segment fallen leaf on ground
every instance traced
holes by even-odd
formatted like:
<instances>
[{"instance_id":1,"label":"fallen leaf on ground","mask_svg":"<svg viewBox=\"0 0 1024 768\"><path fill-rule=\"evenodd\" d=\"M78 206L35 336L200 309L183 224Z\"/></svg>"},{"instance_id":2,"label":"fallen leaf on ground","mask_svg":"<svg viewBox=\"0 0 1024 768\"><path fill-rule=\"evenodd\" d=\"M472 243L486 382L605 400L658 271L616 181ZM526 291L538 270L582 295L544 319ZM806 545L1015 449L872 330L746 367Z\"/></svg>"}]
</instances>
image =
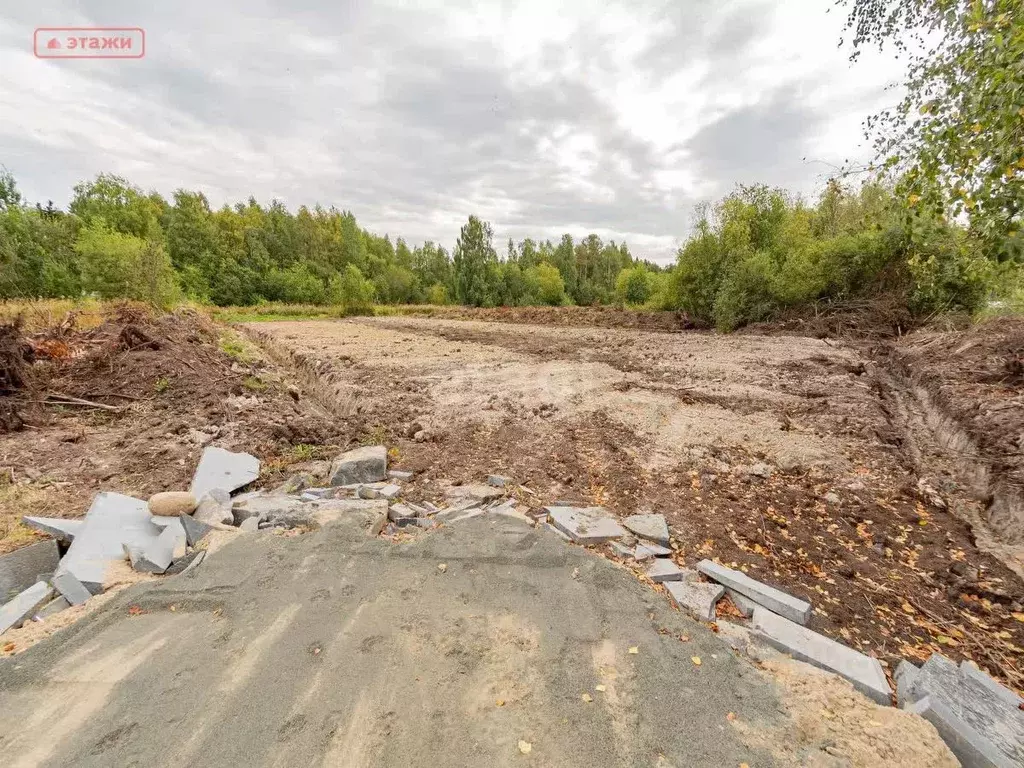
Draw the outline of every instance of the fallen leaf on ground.
<instances>
[{"instance_id":1,"label":"fallen leaf on ground","mask_svg":"<svg viewBox=\"0 0 1024 768\"><path fill-rule=\"evenodd\" d=\"M633 646L628 649L628 653L631 654L638 654L639 650L637 646Z\"/></svg>"},{"instance_id":2,"label":"fallen leaf on ground","mask_svg":"<svg viewBox=\"0 0 1024 768\"><path fill-rule=\"evenodd\" d=\"M733 721L737 718L734 712L729 712L726 717L729 722Z\"/></svg>"},{"instance_id":3,"label":"fallen leaf on ground","mask_svg":"<svg viewBox=\"0 0 1024 768\"><path fill-rule=\"evenodd\" d=\"M691 657L691 659L694 665L699 666L702 664L700 657L696 656Z\"/></svg>"},{"instance_id":4,"label":"fallen leaf on ground","mask_svg":"<svg viewBox=\"0 0 1024 768\"><path fill-rule=\"evenodd\" d=\"M583 701L587 703L591 703L593 701L593 697L588 693L583 693L581 697Z\"/></svg>"},{"instance_id":5,"label":"fallen leaf on ground","mask_svg":"<svg viewBox=\"0 0 1024 768\"><path fill-rule=\"evenodd\" d=\"M497 707L501 707L505 705L505 700L503 699L498 699L494 702Z\"/></svg>"},{"instance_id":6,"label":"fallen leaf on ground","mask_svg":"<svg viewBox=\"0 0 1024 768\"><path fill-rule=\"evenodd\" d=\"M3 652L12 652L16 646L14 642L7 642L3 647Z\"/></svg>"},{"instance_id":7,"label":"fallen leaf on ground","mask_svg":"<svg viewBox=\"0 0 1024 768\"><path fill-rule=\"evenodd\" d=\"M605 692L606 690L606 686L602 684L603 685L599 685L595 686L596 691L601 692Z\"/></svg>"},{"instance_id":8,"label":"fallen leaf on ground","mask_svg":"<svg viewBox=\"0 0 1024 768\"><path fill-rule=\"evenodd\" d=\"M519 740L518 745L519 751L523 754L529 754L532 750L532 744L523 740Z\"/></svg>"},{"instance_id":9,"label":"fallen leaf on ground","mask_svg":"<svg viewBox=\"0 0 1024 768\"><path fill-rule=\"evenodd\" d=\"M443 563L437 566L438 571L444 574L447 570L447 564Z\"/></svg>"},{"instance_id":10,"label":"fallen leaf on ground","mask_svg":"<svg viewBox=\"0 0 1024 768\"><path fill-rule=\"evenodd\" d=\"M130 605L127 612L129 616L136 616L141 615L145 613L144 609L140 606L136 605Z\"/></svg>"}]
</instances>

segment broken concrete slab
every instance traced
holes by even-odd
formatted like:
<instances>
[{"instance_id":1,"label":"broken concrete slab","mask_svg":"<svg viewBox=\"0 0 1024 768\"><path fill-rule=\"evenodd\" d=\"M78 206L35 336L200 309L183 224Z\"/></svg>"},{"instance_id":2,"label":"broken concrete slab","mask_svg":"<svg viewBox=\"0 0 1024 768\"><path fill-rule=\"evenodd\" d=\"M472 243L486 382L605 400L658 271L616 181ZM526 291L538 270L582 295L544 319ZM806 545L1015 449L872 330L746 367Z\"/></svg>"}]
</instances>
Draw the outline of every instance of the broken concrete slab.
<instances>
[{"instance_id":1,"label":"broken concrete slab","mask_svg":"<svg viewBox=\"0 0 1024 768\"><path fill-rule=\"evenodd\" d=\"M1020 697L968 663L960 666L939 654L933 654L920 669L914 670L901 666L901 707L916 711L934 724L950 748L964 765L1024 765L1024 713L1019 709Z\"/></svg>"},{"instance_id":2,"label":"broken concrete slab","mask_svg":"<svg viewBox=\"0 0 1024 768\"><path fill-rule=\"evenodd\" d=\"M913 703L910 693L910 688L920 672L917 666L906 660L902 660L897 666L894 676L896 682L897 704L902 708L906 708Z\"/></svg>"},{"instance_id":3,"label":"broken concrete slab","mask_svg":"<svg viewBox=\"0 0 1024 768\"><path fill-rule=\"evenodd\" d=\"M194 550L181 558L176 558L165 571L165 575L175 575L183 572L188 569L193 561L205 553L205 550Z\"/></svg>"},{"instance_id":4,"label":"broken concrete slab","mask_svg":"<svg viewBox=\"0 0 1024 768\"><path fill-rule=\"evenodd\" d=\"M388 519L400 525L405 524L401 521L413 520L420 516L417 511L407 505L399 503L391 505L388 511Z\"/></svg>"},{"instance_id":5,"label":"broken concrete slab","mask_svg":"<svg viewBox=\"0 0 1024 768\"><path fill-rule=\"evenodd\" d=\"M570 542L573 540L568 535L547 521L543 523L543 528L552 532L565 541Z\"/></svg>"},{"instance_id":6,"label":"broken concrete slab","mask_svg":"<svg viewBox=\"0 0 1024 768\"><path fill-rule=\"evenodd\" d=\"M0 602L4 602L14 597L38 582L48 580L58 567L60 558L56 540L50 539L23 547L0 557Z\"/></svg>"},{"instance_id":7,"label":"broken concrete slab","mask_svg":"<svg viewBox=\"0 0 1024 768\"><path fill-rule=\"evenodd\" d=\"M175 558L184 556L186 544L186 535L179 518L175 518L175 524L166 526L157 539L142 550L142 557L137 559L133 564L135 570L154 573L164 573Z\"/></svg>"},{"instance_id":8,"label":"broken concrete slab","mask_svg":"<svg viewBox=\"0 0 1024 768\"><path fill-rule=\"evenodd\" d=\"M193 571L202 563L207 553L205 550L198 550L195 556L182 571L180 575L184 575Z\"/></svg>"},{"instance_id":9,"label":"broken concrete slab","mask_svg":"<svg viewBox=\"0 0 1024 768\"><path fill-rule=\"evenodd\" d=\"M36 612L35 617L44 620L49 618L66 609L71 607L71 603L65 597L61 596L48 602Z\"/></svg>"},{"instance_id":10,"label":"broken concrete slab","mask_svg":"<svg viewBox=\"0 0 1024 768\"><path fill-rule=\"evenodd\" d=\"M713 621L716 615L715 610L716 604L725 592L725 588L718 584L696 581L681 580L665 582L665 586L676 605L688 611L696 618L701 621Z\"/></svg>"},{"instance_id":11,"label":"broken concrete slab","mask_svg":"<svg viewBox=\"0 0 1024 768\"><path fill-rule=\"evenodd\" d=\"M67 520L63 519L26 516L22 518L22 522L29 527L47 534L59 541L69 545L84 526L84 520Z\"/></svg>"},{"instance_id":12,"label":"broken concrete slab","mask_svg":"<svg viewBox=\"0 0 1024 768\"><path fill-rule=\"evenodd\" d=\"M39 608L49 601L55 591L44 581L39 581L20 593L0 608L0 636L9 629L19 627L33 616Z\"/></svg>"},{"instance_id":13,"label":"broken concrete slab","mask_svg":"<svg viewBox=\"0 0 1024 768\"><path fill-rule=\"evenodd\" d=\"M348 451L338 456L332 464L330 471L330 486L340 486L358 483L370 483L384 480L387 475L387 450L383 445L363 447Z\"/></svg>"},{"instance_id":14,"label":"broken concrete slab","mask_svg":"<svg viewBox=\"0 0 1024 768\"><path fill-rule=\"evenodd\" d=\"M667 557L672 554L672 550L668 548L654 543L649 542L647 543L639 543L635 545L634 554L634 559L641 561L650 559L656 557Z\"/></svg>"},{"instance_id":15,"label":"broken concrete slab","mask_svg":"<svg viewBox=\"0 0 1024 768\"><path fill-rule=\"evenodd\" d=\"M53 575L52 584L61 595L72 605L79 605L84 603L92 596L88 589L70 572L64 571Z\"/></svg>"},{"instance_id":16,"label":"broken concrete slab","mask_svg":"<svg viewBox=\"0 0 1024 768\"><path fill-rule=\"evenodd\" d=\"M485 502L500 498L504 494L501 490L490 486L478 483L472 483L451 487L447 492L447 496L452 499L480 502Z\"/></svg>"},{"instance_id":17,"label":"broken concrete slab","mask_svg":"<svg viewBox=\"0 0 1024 768\"><path fill-rule=\"evenodd\" d=\"M208 525L221 524L233 525L232 499L229 492L222 489L212 489L203 496L192 516L194 520Z\"/></svg>"},{"instance_id":18,"label":"broken concrete slab","mask_svg":"<svg viewBox=\"0 0 1024 768\"><path fill-rule=\"evenodd\" d=\"M379 496L386 499L392 499L398 496L401 492L401 487L396 484L388 484L378 490Z\"/></svg>"},{"instance_id":19,"label":"broken concrete slab","mask_svg":"<svg viewBox=\"0 0 1024 768\"><path fill-rule=\"evenodd\" d=\"M657 559L647 571L647 575L656 583L662 583L670 581L680 581L683 577L683 570L678 567L674 562L668 559Z\"/></svg>"},{"instance_id":20,"label":"broken concrete slab","mask_svg":"<svg viewBox=\"0 0 1024 768\"><path fill-rule=\"evenodd\" d=\"M668 526L663 515L657 514L640 514L627 517L622 521L624 527L639 537L667 547L670 542Z\"/></svg>"},{"instance_id":21,"label":"broken concrete slab","mask_svg":"<svg viewBox=\"0 0 1024 768\"><path fill-rule=\"evenodd\" d=\"M210 490L219 489L230 493L258 479L260 471L260 463L257 458L247 453L235 453L216 447L208 447L204 449L189 490L195 498L201 500Z\"/></svg>"},{"instance_id":22,"label":"broken concrete slab","mask_svg":"<svg viewBox=\"0 0 1024 768\"><path fill-rule=\"evenodd\" d=\"M252 496L241 502L235 501L232 507L233 523L238 527L246 520L253 517L257 517L261 520L269 520L282 516L290 516L295 514L306 515L312 507L308 505L319 503L304 501L296 497L262 495L258 496Z\"/></svg>"},{"instance_id":23,"label":"broken concrete slab","mask_svg":"<svg viewBox=\"0 0 1024 768\"><path fill-rule=\"evenodd\" d=\"M255 532L259 530L260 519L257 517L250 517L246 519L238 526L241 531L248 532Z\"/></svg>"},{"instance_id":24,"label":"broken concrete slab","mask_svg":"<svg viewBox=\"0 0 1024 768\"><path fill-rule=\"evenodd\" d=\"M200 541L212 530L212 526L195 519L189 515L182 515L179 519L183 529L185 531L187 544L194 547Z\"/></svg>"},{"instance_id":25,"label":"broken concrete slab","mask_svg":"<svg viewBox=\"0 0 1024 768\"><path fill-rule=\"evenodd\" d=\"M745 596L749 599L775 613L799 624L806 625L811 615L811 604L753 579L742 572L731 569L708 560L703 560L696 565L697 569L713 580Z\"/></svg>"},{"instance_id":26,"label":"broken concrete slab","mask_svg":"<svg viewBox=\"0 0 1024 768\"><path fill-rule=\"evenodd\" d=\"M59 565L57 573L71 572L92 595L102 592L108 568L123 559L125 544L146 548L157 540L160 531L152 524L147 502L117 493L101 492L94 499L81 528Z\"/></svg>"},{"instance_id":27,"label":"broken concrete slab","mask_svg":"<svg viewBox=\"0 0 1024 768\"><path fill-rule=\"evenodd\" d=\"M846 678L860 691L879 704L887 705L891 703L891 691L881 665L877 660L812 631L795 622L773 613L759 604L754 611L752 625L770 645L798 659Z\"/></svg>"},{"instance_id":28,"label":"broken concrete slab","mask_svg":"<svg viewBox=\"0 0 1024 768\"><path fill-rule=\"evenodd\" d=\"M742 617L749 618L753 615L754 610L758 605L733 589L726 589L725 592Z\"/></svg>"},{"instance_id":29,"label":"broken concrete slab","mask_svg":"<svg viewBox=\"0 0 1024 768\"><path fill-rule=\"evenodd\" d=\"M584 544L598 544L620 538L626 534L626 530L601 507L551 507L546 507L550 523L569 537L573 541Z\"/></svg>"},{"instance_id":30,"label":"broken concrete slab","mask_svg":"<svg viewBox=\"0 0 1024 768\"><path fill-rule=\"evenodd\" d=\"M625 546L617 541L609 542L609 547L613 554L625 558L632 558L634 553L633 548Z\"/></svg>"}]
</instances>

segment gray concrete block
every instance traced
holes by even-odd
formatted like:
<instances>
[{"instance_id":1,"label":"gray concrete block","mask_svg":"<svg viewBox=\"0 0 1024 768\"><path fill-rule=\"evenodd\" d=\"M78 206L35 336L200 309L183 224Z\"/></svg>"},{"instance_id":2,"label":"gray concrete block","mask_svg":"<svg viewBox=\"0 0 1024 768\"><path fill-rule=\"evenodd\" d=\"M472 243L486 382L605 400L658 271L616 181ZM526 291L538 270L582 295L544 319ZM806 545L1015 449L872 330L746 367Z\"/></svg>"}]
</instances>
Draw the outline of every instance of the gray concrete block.
<instances>
[{"instance_id":1,"label":"gray concrete block","mask_svg":"<svg viewBox=\"0 0 1024 768\"><path fill-rule=\"evenodd\" d=\"M47 619L72 606L66 597L60 596L48 602L38 610L35 616L43 620Z\"/></svg>"},{"instance_id":2,"label":"gray concrete block","mask_svg":"<svg viewBox=\"0 0 1024 768\"><path fill-rule=\"evenodd\" d=\"M195 520L209 525L220 524L233 525L234 521L232 509L232 500L229 492L222 489L214 489L209 491L201 498L197 507L192 516Z\"/></svg>"},{"instance_id":3,"label":"gray concrete block","mask_svg":"<svg viewBox=\"0 0 1024 768\"><path fill-rule=\"evenodd\" d=\"M69 545L84 526L84 520L69 520L54 518L50 518L26 516L22 518L22 522L29 527L47 534L59 541Z\"/></svg>"},{"instance_id":4,"label":"gray concrete block","mask_svg":"<svg viewBox=\"0 0 1024 768\"><path fill-rule=\"evenodd\" d=\"M1020 768L1024 763L1010 758L998 749L988 738L959 717L952 707L943 701L927 696L905 708L921 716L933 725L940 736L964 768Z\"/></svg>"},{"instance_id":5,"label":"gray concrete block","mask_svg":"<svg viewBox=\"0 0 1024 768\"><path fill-rule=\"evenodd\" d=\"M878 703L886 705L891 704L891 691L881 665L877 660L841 644L774 613L759 605L755 608L752 623L770 645L798 659L846 678L860 691Z\"/></svg>"},{"instance_id":6,"label":"gray concrete block","mask_svg":"<svg viewBox=\"0 0 1024 768\"><path fill-rule=\"evenodd\" d=\"M634 558L638 561L648 560L657 557L667 557L672 554L672 550L652 542L636 544L634 551Z\"/></svg>"},{"instance_id":7,"label":"gray concrete block","mask_svg":"<svg viewBox=\"0 0 1024 768\"><path fill-rule=\"evenodd\" d=\"M258 517L249 517L239 525L239 530L247 532L255 532L259 530L259 525L260 521Z\"/></svg>"},{"instance_id":8,"label":"gray concrete block","mask_svg":"<svg viewBox=\"0 0 1024 768\"><path fill-rule=\"evenodd\" d=\"M405 504L400 503L389 506L388 515L389 520L396 522L403 519L413 519L420 516L416 510Z\"/></svg>"},{"instance_id":9,"label":"gray concrete block","mask_svg":"<svg viewBox=\"0 0 1024 768\"><path fill-rule=\"evenodd\" d=\"M239 526L246 520L254 517L260 520L275 520L285 516L303 515L308 516L312 508L311 505L320 502L305 502L296 497L262 495L252 496L241 502L235 501L232 508L234 525Z\"/></svg>"},{"instance_id":10,"label":"gray concrete block","mask_svg":"<svg viewBox=\"0 0 1024 768\"><path fill-rule=\"evenodd\" d=\"M670 581L681 581L683 577L683 570L678 567L672 560L666 559L656 559L647 572L648 577L652 579L655 583L662 583Z\"/></svg>"},{"instance_id":11,"label":"gray concrete block","mask_svg":"<svg viewBox=\"0 0 1024 768\"><path fill-rule=\"evenodd\" d=\"M631 558L634 552L633 548L624 545L616 541L609 542L609 547L613 554L625 558Z\"/></svg>"},{"instance_id":12,"label":"gray concrete block","mask_svg":"<svg viewBox=\"0 0 1024 768\"><path fill-rule=\"evenodd\" d=\"M143 549L143 557L132 566L137 570L154 573L164 573L176 557L183 557L186 544L186 535L179 518L174 518L176 525L168 525L161 533L158 538Z\"/></svg>"},{"instance_id":13,"label":"gray concrete block","mask_svg":"<svg viewBox=\"0 0 1024 768\"><path fill-rule=\"evenodd\" d=\"M23 547L0 557L0 603L11 599L39 581L48 581L59 565L60 556L56 540L50 539Z\"/></svg>"},{"instance_id":14,"label":"gray concrete block","mask_svg":"<svg viewBox=\"0 0 1024 768\"><path fill-rule=\"evenodd\" d=\"M904 708L914 702L911 693L912 687L919 673L919 668L910 662L903 659L897 666L894 676L897 688L897 704Z\"/></svg>"},{"instance_id":15,"label":"gray concrete block","mask_svg":"<svg viewBox=\"0 0 1024 768\"><path fill-rule=\"evenodd\" d=\"M182 557L176 558L165 571L165 575L175 575L184 572L191 564L197 558L204 554L205 550L194 550Z\"/></svg>"},{"instance_id":16,"label":"gray concrete block","mask_svg":"<svg viewBox=\"0 0 1024 768\"><path fill-rule=\"evenodd\" d=\"M717 564L709 560L703 560L695 567L709 578L743 595L756 603L781 616L802 625L807 625L812 609L811 604L753 579L741 572Z\"/></svg>"},{"instance_id":17,"label":"gray concrete block","mask_svg":"<svg viewBox=\"0 0 1024 768\"><path fill-rule=\"evenodd\" d=\"M487 480L487 484L497 488L503 488L512 483L512 479L499 475L488 475Z\"/></svg>"},{"instance_id":18,"label":"gray concrete block","mask_svg":"<svg viewBox=\"0 0 1024 768\"><path fill-rule=\"evenodd\" d=\"M953 752L959 757L958 749L966 749L965 754L974 755L973 759L988 759L978 765L1002 765L992 756L1002 754L1005 764L1024 765L1024 712L1018 709L1018 699L1010 690L996 690L1001 686L979 670L960 667L940 654L933 654L905 687L907 695L900 701L904 708L915 707L923 701L929 701L935 718L943 722L943 726L936 725ZM943 728L953 734L948 740Z\"/></svg>"},{"instance_id":19,"label":"gray concrete block","mask_svg":"<svg viewBox=\"0 0 1024 768\"><path fill-rule=\"evenodd\" d=\"M188 515L182 515L179 519L186 536L186 541L188 545L193 547L207 535L213 527Z\"/></svg>"},{"instance_id":20,"label":"gray concrete block","mask_svg":"<svg viewBox=\"0 0 1024 768\"><path fill-rule=\"evenodd\" d=\"M208 447L204 449L189 490L200 501L210 490L219 489L229 492L239 489L259 478L260 463L257 458L247 453L235 453L216 447Z\"/></svg>"},{"instance_id":21,"label":"gray concrete block","mask_svg":"<svg viewBox=\"0 0 1024 768\"><path fill-rule=\"evenodd\" d=\"M381 494L379 490L368 485L361 485L356 492L357 498L368 500L374 500L380 498Z\"/></svg>"},{"instance_id":22,"label":"gray concrete block","mask_svg":"<svg viewBox=\"0 0 1024 768\"><path fill-rule=\"evenodd\" d=\"M696 618L701 621L713 621L716 615L715 608L717 603L725 592L725 588L717 584L695 581L686 581L682 580L665 582L665 586L676 605L688 611Z\"/></svg>"},{"instance_id":23,"label":"gray concrete block","mask_svg":"<svg viewBox=\"0 0 1024 768\"><path fill-rule=\"evenodd\" d=\"M749 619L753 614L754 610L757 606L757 604L735 591L727 588L725 592L742 616Z\"/></svg>"},{"instance_id":24,"label":"gray concrete block","mask_svg":"<svg viewBox=\"0 0 1024 768\"><path fill-rule=\"evenodd\" d=\"M331 467L330 474L330 486L340 486L358 483L370 483L384 480L387 475L387 449L383 446L367 446L345 452L336 458Z\"/></svg>"},{"instance_id":25,"label":"gray concrete block","mask_svg":"<svg viewBox=\"0 0 1024 768\"><path fill-rule=\"evenodd\" d=\"M55 575L52 580L52 584L61 595L72 605L79 605L84 603L92 596L88 589L69 571L65 571Z\"/></svg>"},{"instance_id":26,"label":"gray concrete block","mask_svg":"<svg viewBox=\"0 0 1024 768\"><path fill-rule=\"evenodd\" d=\"M81 528L59 565L57 573L70 572L94 595L102 591L108 568L113 564L124 559L124 544L145 548L154 543L160 534L159 529L152 524L148 507L145 501L115 493L101 492L94 499Z\"/></svg>"},{"instance_id":27,"label":"gray concrete block","mask_svg":"<svg viewBox=\"0 0 1024 768\"><path fill-rule=\"evenodd\" d=\"M1019 708L1024 703L1024 699L1013 691L1001 684L977 666L974 662L967 660L962 660L959 668L961 677L972 680L988 690L993 696L1006 702L1007 706Z\"/></svg>"},{"instance_id":28,"label":"gray concrete block","mask_svg":"<svg viewBox=\"0 0 1024 768\"><path fill-rule=\"evenodd\" d=\"M667 547L670 542L668 526L663 515L657 514L630 515L622 521L624 527L639 537Z\"/></svg>"},{"instance_id":29,"label":"gray concrete block","mask_svg":"<svg viewBox=\"0 0 1024 768\"><path fill-rule=\"evenodd\" d=\"M386 499L392 499L398 496L401 492L401 487L396 484L388 484L378 490L379 496Z\"/></svg>"},{"instance_id":30,"label":"gray concrete block","mask_svg":"<svg viewBox=\"0 0 1024 768\"><path fill-rule=\"evenodd\" d=\"M410 471L398 470L389 470L386 477L401 481L409 481L414 477L414 473Z\"/></svg>"},{"instance_id":31,"label":"gray concrete block","mask_svg":"<svg viewBox=\"0 0 1024 768\"><path fill-rule=\"evenodd\" d=\"M0 636L9 629L19 627L33 616L37 610L50 600L54 591L46 582L40 581L20 593L0 608Z\"/></svg>"},{"instance_id":32,"label":"gray concrete block","mask_svg":"<svg viewBox=\"0 0 1024 768\"><path fill-rule=\"evenodd\" d=\"M550 523L574 541L583 544L599 544L626 536L626 530L601 507L546 507Z\"/></svg>"}]
</instances>

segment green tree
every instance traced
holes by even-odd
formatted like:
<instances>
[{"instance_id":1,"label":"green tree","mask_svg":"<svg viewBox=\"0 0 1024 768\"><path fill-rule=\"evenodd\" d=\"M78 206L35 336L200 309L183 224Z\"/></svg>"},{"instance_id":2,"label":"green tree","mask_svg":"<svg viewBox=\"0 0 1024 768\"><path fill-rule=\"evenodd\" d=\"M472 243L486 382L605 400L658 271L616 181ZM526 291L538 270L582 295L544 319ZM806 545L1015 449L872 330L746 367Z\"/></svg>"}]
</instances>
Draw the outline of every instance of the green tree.
<instances>
[{"instance_id":1,"label":"green tree","mask_svg":"<svg viewBox=\"0 0 1024 768\"><path fill-rule=\"evenodd\" d=\"M493 233L489 223L481 221L477 216L470 216L468 222L461 229L454 253L454 269L456 285L456 297L459 303L474 306L483 306L495 303L493 288L488 282L489 265L497 263L497 256L492 244Z\"/></svg>"},{"instance_id":2,"label":"green tree","mask_svg":"<svg viewBox=\"0 0 1024 768\"><path fill-rule=\"evenodd\" d=\"M75 247L80 257L83 289L104 298L129 298L149 302L159 306L167 306L177 298L178 292L172 265L161 241L142 238L116 231L101 220L97 220L80 231Z\"/></svg>"},{"instance_id":3,"label":"green tree","mask_svg":"<svg viewBox=\"0 0 1024 768\"><path fill-rule=\"evenodd\" d=\"M88 226L101 219L114 231L140 238L160 237L160 218L167 205L158 195L147 196L139 189L121 177L110 174L99 174L94 181L80 183L74 187L74 196L68 208Z\"/></svg>"},{"instance_id":4,"label":"green tree","mask_svg":"<svg viewBox=\"0 0 1024 768\"><path fill-rule=\"evenodd\" d=\"M560 272L554 265L543 263L527 270L526 275L527 282L530 286L529 294L533 296L537 302L547 305L558 306L566 303L567 299L564 281Z\"/></svg>"},{"instance_id":5,"label":"green tree","mask_svg":"<svg viewBox=\"0 0 1024 768\"><path fill-rule=\"evenodd\" d=\"M653 274L641 264L630 268L625 268L620 271L616 280L615 287L616 297L620 303L636 306L642 305L648 302L654 293L655 283Z\"/></svg>"},{"instance_id":6,"label":"green tree","mask_svg":"<svg viewBox=\"0 0 1024 768\"><path fill-rule=\"evenodd\" d=\"M1024 254L1024 236L1021 232L1024 209L1024 60L1024 13L1019 0L839 0L850 9L847 25L853 35L854 59L865 47L893 45L908 58L909 66L904 97L895 108L881 112L867 122L868 133L876 138L877 161L888 176L898 181L898 192L913 222L923 219L923 229L927 232L929 218L966 215L972 229L1000 259L1021 259Z\"/></svg>"}]
</instances>

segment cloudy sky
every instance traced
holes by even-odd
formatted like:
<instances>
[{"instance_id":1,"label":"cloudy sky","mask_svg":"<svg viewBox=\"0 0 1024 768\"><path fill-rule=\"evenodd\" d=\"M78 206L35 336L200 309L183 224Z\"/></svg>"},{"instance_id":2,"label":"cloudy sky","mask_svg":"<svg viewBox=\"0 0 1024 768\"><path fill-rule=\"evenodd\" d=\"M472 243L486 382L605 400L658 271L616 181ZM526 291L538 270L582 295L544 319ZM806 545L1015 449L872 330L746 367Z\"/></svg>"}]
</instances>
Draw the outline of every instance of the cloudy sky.
<instances>
[{"instance_id":1,"label":"cloudy sky","mask_svg":"<svg viewBox=\"0 0 1024 768\"><path fill-rule=\"evenodd\" d=\"M428 238L450 245L470 212L492 221L498 238L592 233L628 242L635 254L665 261L686 234L694 203L720 197L740 182L767 182L813 196L835 164L867 154L861 135L862 118L897 98L886 86L900 80L901 69L888 57L870 56L852 66L838 45L845 16L827 0L506 1L217 0L140 3L135 0L5 2L0 13L0 163L14 173L28 199L66 204L73 184L107 170L168 196L179 187L202 190L215 206L254 195L263 202L278 197L291 207L318 202L352 210L366 228L417 242ZM139 26L146 30L146 57L140 60L41 60L31 52L34 27Z\"/></svg>"}]
</instances>

